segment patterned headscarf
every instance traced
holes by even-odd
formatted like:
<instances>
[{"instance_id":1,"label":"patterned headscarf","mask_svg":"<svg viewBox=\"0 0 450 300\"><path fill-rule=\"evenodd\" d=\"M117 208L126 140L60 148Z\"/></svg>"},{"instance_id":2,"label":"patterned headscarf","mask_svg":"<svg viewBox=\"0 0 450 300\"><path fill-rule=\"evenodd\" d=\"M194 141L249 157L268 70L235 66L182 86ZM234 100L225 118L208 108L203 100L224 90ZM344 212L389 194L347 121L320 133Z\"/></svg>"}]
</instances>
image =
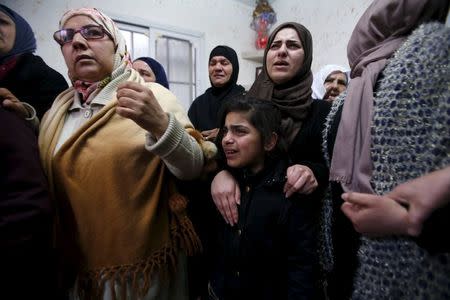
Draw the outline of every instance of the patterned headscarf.
<instances>
[{"instance_id":1,"label":"patterned headscarf","mask_svg":"<svg viewBox=\"0 0 450 300\"><path fill-rule=\"evenodd\" d=\"M6 54L0 57L0 64L7 60L9 58L20 54L27 53L33 53L36 49L36 40L33 32L31 27L27 21L22 17L18 14L9 8L4 5L0 4L0 11L4 13L10 17L15 24L16 30L16 35L14 44L12 49Z\"/></svg>"},{"instance_id":2,"label":"patterned headscarf","mask_svg":"<svg viewBox=\"0 0 450 300\"><path fill-rule=\"evenodd\" d=\"M71 18L75 16L86 16L93 20L97 24L102 26L112 37L115 48L114 61L112 75L100 81L95 83L78 80L74 76L74 74L69 74L69 76L73 82L76 90L82 94L84 101L88 98L90 94L98 88L101 88L124 73L126 69L131 68L131 60L127 48L125 40L119 29L112 19L95 8L81 8L77 9L73 9L66 12L62 17L59 23L59 28L63 29L66 22Z\"/></svg>"},{"instance_id":3,"label":"patterned headscarf","mask_svg":"<svg viewBox=\"0 0 450 300\"><path fill-rule=\"evenodd\" d=\"M401 45L409 34L417 27L423 23L435 20L444 22L448 11L449 1L445 0L374 0L357 23L349 42L347 50L352 80L347 89L347 94L333 152L330 173L330 179L341 183L345 191L352 191L368 193L374 193L370 184L372 172L372 164L370 154L371 137L370 126L372 119L374 88L379 75L385 67L388 60Z\"/></svg>"}]
</instances>

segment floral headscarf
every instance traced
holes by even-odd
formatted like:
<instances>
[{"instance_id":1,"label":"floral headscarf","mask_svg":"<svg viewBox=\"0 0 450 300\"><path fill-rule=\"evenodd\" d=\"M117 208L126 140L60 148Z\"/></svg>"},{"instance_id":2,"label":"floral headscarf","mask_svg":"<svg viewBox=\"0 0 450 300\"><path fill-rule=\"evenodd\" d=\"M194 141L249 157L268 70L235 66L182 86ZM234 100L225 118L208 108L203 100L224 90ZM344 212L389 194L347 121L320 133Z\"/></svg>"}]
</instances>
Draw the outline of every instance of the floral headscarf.
<instances>
[{"instance_id":1,"label":"floral headscarf","mask_svg":"<svg viewBox=\"0 0 450 300\"><path fill-rule=\"evenodd\" d=\"M131 59L127 49L125 40L119 29L113 20L95 8L79 8L67 11L62 17L59 23L59 28L63 29L66 22L71 18L75 16L87 16L99 25L100 25L111 35L115 48L113 71L111 75L98 82L87 82L79 80L73 74L69 74L75 88L82 96L84 101L88 99L90 94L94 91L105 86L111 81L123 74L126 70L131 68Z\"/></svg>"}]
</instances>

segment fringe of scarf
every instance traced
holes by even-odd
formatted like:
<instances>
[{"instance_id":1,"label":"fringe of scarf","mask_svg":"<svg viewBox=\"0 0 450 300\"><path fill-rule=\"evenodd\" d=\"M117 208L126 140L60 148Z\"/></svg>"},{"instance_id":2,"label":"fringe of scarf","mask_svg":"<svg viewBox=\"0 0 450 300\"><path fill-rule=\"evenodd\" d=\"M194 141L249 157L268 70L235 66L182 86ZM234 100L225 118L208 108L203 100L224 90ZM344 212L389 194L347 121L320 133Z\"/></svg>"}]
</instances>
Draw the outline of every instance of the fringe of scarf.
<instances>
[{"instance_id":1,"label":"fringe of scarf","mask_svg":"<svg viewBox=\"0 0 450 300\"><path fill-rule=\"evenodd\" d=\"M187 200L183 195L176 193L169 198L169 206L171 214L169 240L169 242L159 250L155 251L149 256L134 263L107 267L97 270L86 271L79 274L75 291L79 299L102 299L105 289L106 282L110 282L110 291L113 299L127 299L127 292L131 293L132 299L141 298L147 293L150 288L152 280L155 275L159 275L164 280L170 280L170 273L176 273L177 257L181 249L187 256L191 256L202 251L202 245L193 225L186 212ZM116 294L115 283L120 283L120 295ZM127 282L131 279L131 287L129 290Z\"/></svg>"}]
</instances>

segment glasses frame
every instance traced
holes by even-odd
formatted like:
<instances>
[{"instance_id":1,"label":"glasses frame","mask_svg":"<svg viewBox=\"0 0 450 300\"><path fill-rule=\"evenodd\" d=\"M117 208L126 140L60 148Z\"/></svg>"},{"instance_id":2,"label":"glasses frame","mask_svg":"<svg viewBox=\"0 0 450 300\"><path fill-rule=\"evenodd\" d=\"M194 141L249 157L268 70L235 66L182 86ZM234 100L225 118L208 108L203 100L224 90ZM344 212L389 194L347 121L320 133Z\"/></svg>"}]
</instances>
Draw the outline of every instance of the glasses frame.
<instances>
[{"instance_id":1,"label":"glasses frame","mask_svg":"<svg viewBox=\"0 0 450 300\"><path fill-rule=\"evenodd\" d=\"M53 35L54 40L61 46L72 42L74 37L76 33L80 33L83 37L84 39L89 40L101 39L102 38L106 35L112 40L114 40L112 36L109 32L105 30L103 26L99 25L95 25L91 24L92 25L86 25L76 30L72 28L67 28L56 31ZM85 36L84 30L88 29L94 27L101 29L102 34L103 33L101 37L96 37L94 38ZM73 33L71 39L67 41L63 41L56 36L64 31L73 31Z\"/></svg>"}]
</instances>

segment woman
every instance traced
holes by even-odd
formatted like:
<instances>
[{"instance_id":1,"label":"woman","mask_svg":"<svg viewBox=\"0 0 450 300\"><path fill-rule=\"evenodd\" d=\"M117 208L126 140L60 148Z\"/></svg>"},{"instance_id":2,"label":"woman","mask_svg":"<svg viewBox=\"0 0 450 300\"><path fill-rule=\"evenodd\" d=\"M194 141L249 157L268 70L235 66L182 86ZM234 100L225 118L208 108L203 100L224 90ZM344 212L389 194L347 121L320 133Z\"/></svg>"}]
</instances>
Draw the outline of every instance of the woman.
<instances>
[{"instance_id":1,"label":"woman","mask_svg":"<svg viewBox=\"0 0 450 300\"><path fill-rule=\"evenodd\" d=\"M227 103L220 119L221 129L218 136L221 142L220 150L224 155L228 169L235 176L242 191L242 204L239 208L239 218L237 226L232 227L223 224L215 234L222 238L218 254L215 258L216 267L215 276L210 283L210 294L220 299L315 299L314 286L314 270L317 261L315 253L314 208L316 204L314 199L300 200L298 194L287 199L283 190L288 162L285 143L281 134L281 114L272 102L240 96Z\"/></svg>"},{"instance_id":2,"label":"woman","mask_svg":"<svg viewBox=\"0 0 450 300\"><path fill-rule=\"evenodd\" d=\"M218 119L220 110L222 106L235 96L244 93L244 88L237 84L239 72L239 64L237 54L232 48L222 45L218 45L212 50L209 57L208 66L208 70L211 87L206 90L205 93L195 99L189 109L188 114L191 121L197 130L201 131L204 139L214 141L219 130L218 125ZM210 266L210 260L215 260L214 247L211 243L215 239L216 227L219 217L211 199L210 188L211 176L202 180L198 180L187 184L184 189L190 200L189 205L189 211L193 221L202 241L203 248L203 252L200 256L191 258L190 262L193 273L190 275L191 289L195 298L198 295L207 297L207 284Z\"/></svg>"},{"instance_id":3,"label":"woman","mask_svg":"<svg viewBox=\"0 0 450 300\"><path fill-rule=\"evenodd\" d=\"M67 84L63 76L45 64L45 63L40 57L33 54L36 49L36 40L29 24L17 13L5 6L0 4L0 88L0 99L5 100L2 105L10 108L16 102L26 102L35 108L38 119L42 117L58 94L67 88ZM18 113L22 112L23 117L34 118L27 111L19 108Z\"/></svg>"},{"instance_id":4,"label":"woman","mask_svg":"<svg viewBox=\"0 0 450 300\"><path fill-rule=\"evenodd\" d=\"M145 82L155 82L160 84L169 90L169 84L167 78L166 73L163 67L159 62L154 59L150 57L140 57L133 62L133 67L143 78Z\"/></svg>"},{"instance_id":5,"label":"woman","mask_svg":"<svg viewBox=\"0 0 450 300\"><path fill-rule=\"evenodd\" d=\"M356 25L348 46L349 63L352 68L352 80L346 94L336 100L327 123L327 149L332 155L330 177L333 182L333 203L330 198L325 202L328 209L328 216L325 220L326 269L329 273L329 295L336 299L415 299L419 298L446 299L450 298L450 269L448 249L444 251L430 248L407 236L408 229L397 225L404 224L412 207L408 208L411 195L398 195L406 186L419 183L414 178L426 178L428 174L448 177L449 153L449 94L449 72L447 67L449 63L450 30L442 24L448 11L449 1L434 0L424 1L380 0L372 3ZM367 231L357 226L358 230L364 233L359 246L351 247L346 241L350 231L335 220L344 218L339 209L342 203L340 197L343 191L350 192L341 196L348 202L341 209L357 224L378 212L374 229ZM435 227L433 234L435 240L445 240L447 227ZM435 184L428 184L428 197L437 194ZM444 174L435 173L442 169Z\"/></svg>"},{"instance_id":6,"label":"woman","mask_svg":"<svg viewBox=\"0 0 450 300\"><path fill-rule=\"evenodd\" d=\"M188 112L188 116L196 129L202 132L205 139L214 141L219 129L218 128L217 119L221 106L229 99L236 95L244 93L244 89L241 85L237 85L239 70L239 64L236 52L232 48L223 45L219 45L212 50L209 57L209 61L208 70L211 87L206 90L205 93L196 98L191 105Z\"/></svg>"},{"instance_id":7,"label":"woman","mask_svg":"<svg viewBox=\"0 0 450 300\"><path fill-rule=\"evenodd\" d=\"M312 39L308 30L300 24L292 22L282 24L274 30L270 37L264 53L264 62L262 71L246 95L271 101L280 109L283 117L282 127L283 133L287 138L289 146L289 156L294 164L287 169L287 180L284 190L287 197L298 191L303 197L319 197L327 181L328 171L321 154L321 133L324 121L329 109L329 103L321 101L312 101L311 94L312 75L310 69L312 61ZM234 225L237 221L237 205L240 201L240 191L234 180L227 171L220 171L212 183L211 191L215 204L227 223Z\"/></svg>"},{"instance_id":8,"label":"woman","mask_svg":"<svg viewBox=\"0 0 450 300\"><path fill-rule=\"evenodd\" d=\"M60 29L53 36L59 44L74 85L60 94L42 121L39 143L43 162L57 206L57 245L62 253L67 285L74 288L73 297L103 299L118 298L134 299L139 296L145 299L185 299L187 294L186 285L185 255L193 253L198 247L198 240L190 222L185 215L185 201L174 189L173 178L192 179L200 174L203 164L203 154L198 144L184 129L192 126L173 94L158 84L144 82L141 76L131 68L124 40L114 22L98 10L90 8L81 8L67 11L60 21Z\"/></svg>"},{"instance_id":9,"label":"woman","mask_svg":"<svg viewBox=\"0 0 450 300\"><path fill-rule=\"evenodd\" d=\"M341 66L337 65L325 65L315 74L313 82L312 87L313 94L312 95L313 99L318 99L330 101L334 101L347 87L348 83L348 78L347 73L349 70Z\"/></svg>"}]
</instances>

